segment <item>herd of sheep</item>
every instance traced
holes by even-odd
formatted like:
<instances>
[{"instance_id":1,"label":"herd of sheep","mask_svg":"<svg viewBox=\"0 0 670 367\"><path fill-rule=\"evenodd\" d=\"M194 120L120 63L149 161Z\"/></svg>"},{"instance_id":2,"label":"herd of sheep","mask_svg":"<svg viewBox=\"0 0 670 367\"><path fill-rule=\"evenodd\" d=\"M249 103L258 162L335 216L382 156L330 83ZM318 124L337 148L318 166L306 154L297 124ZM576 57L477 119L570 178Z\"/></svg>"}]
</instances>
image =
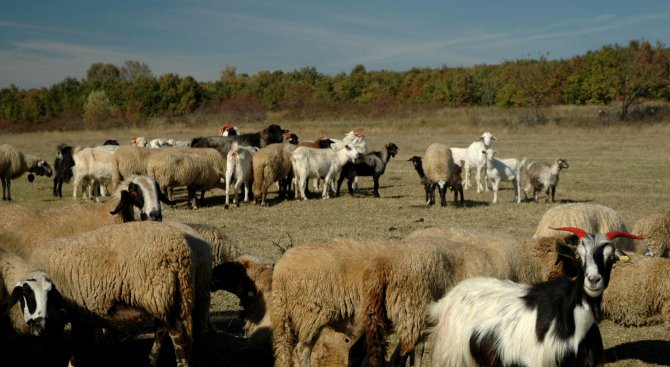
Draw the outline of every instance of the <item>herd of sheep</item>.
<instances>
[{"instance_id":1,"label":"herd of sheep","mask_svg":"<svg viewBox=\"0 0 670 367\"><path fill-rule=\"evenodd\" d=\"M230 240L222 229L202 223L183 223L163 218L162 204L175 205L173 188L187 187L189 208L199 206L206 191L219 186L226 190L226 207L233 187L233 204L239 204L238 191L264 205L271 184L278 183L278 195L307 199L308 178L325 199L346 180L350 194L357 176L373 176L375 196L379 196L379 178L400 148L390 142L377 152L369 152L361 130L353 130L341 140L322 138L301 146L296 136L274 124L256 134L242 134L233 126L222 127L220 136L196 138L189 142L133 138L134 145L107 144L90 148L59 146L53 171L44 160L21 152L8 145L0 145L0 174L3 184L3 200L11 201L10 182L24 173L54 176L54 195L60 195L62 183L72 179L74 195L113 192L107 200L44 209L21 203L0 204L0 302L15 333L47 337L60 334L69 322L72 346L70 364L96 364L89 347L98 330L149 327L156 334L147 361L156 366L164 341L171 341L177 366L193 365L193 345L215 329L210 313L211 292L225 290L239 297L245 322L246 346L238 358L261 357L262 364L279 366L388 365L477 366L596 365L603 364L603 344L597 323L604 317L626 326L670 325L670 248L670 211L641 218L629 232L620 214L604 205L578 203L553 206L540 218L534 238L452 228L426 228L395 240L339 239L324 243L308 243L288 249L276 262L257 255ZM494 135L487 131L467 148L452 148L437 143L429 145L423 157L410 158L425 188L427 204L435 203L435 188L445 206L448 187L463 201L463 190L469 187L470 168L475 168L478 191L488 190L486 180L490 180L495 203L500 181L512 181L516 203L521 201L521 170L527 170L527 192L537 201L540 191L553 201L560 170L568 167L566 160L525 165L525 159L499 159L491 146ZM398 345L389 356L387 350L392 333Z\"/></svg>"}]
</instances>

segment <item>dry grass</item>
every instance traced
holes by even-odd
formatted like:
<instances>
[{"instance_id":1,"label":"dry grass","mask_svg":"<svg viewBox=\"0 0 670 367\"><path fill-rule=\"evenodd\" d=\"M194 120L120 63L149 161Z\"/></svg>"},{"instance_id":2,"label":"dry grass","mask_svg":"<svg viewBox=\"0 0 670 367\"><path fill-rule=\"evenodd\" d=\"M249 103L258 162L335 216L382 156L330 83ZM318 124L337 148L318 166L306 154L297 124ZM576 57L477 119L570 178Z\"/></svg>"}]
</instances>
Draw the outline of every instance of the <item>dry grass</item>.
<instances>
[{"instance_id":1,"label":"dry grass","mask_svg":"<svg viewBox=\"0 0 670 367\"><path fill-rule=\"evenodd\" d=\"M251 251L276 259L281 255L274 244L285 246L322 242L334 237L400 238L417 229L434 226L451 226L477 230L498 231L531 236L541 215L554 204L512 203L513 195L510 184L503 184L498 205L489 205L491 194L466 191L466 207L460 208L452 205L450 195L448 207L425 207L423 189L411 164L405 160L414 155L423 155L424 149L433 141L463 148L476 138L483 126L490 122L498 139L495 145L500 157L526 157L531 160L550 161L559 157L568 159L571 168L562 172L556 196L559 203L586 202L608 205L621 213L629 226L642 216L670 208L670 201L666 191L670 176L669 152L664 138L670 131L669 124L651 125L641 128L619 126L606 129L562 127L553 123L533 129L499 123L495 120L508 119L499 111L459 109L429 117L396 121L326 121L293 123L281 122L282 126L295 132L306 141L323 134L338 138L354 127L364 127L371 149L375 150L392 141L400 148L399 155L391 161L380 183L381 199L371 197L371 179L361 178L361 192L353 198L347 196L325 200L275 202L268 208L248 204L223 210L223 192L218 190L208 193L205 205L201 210L188 211L182 202L177 209L167 209L163 217L190 222L205 222L225 227L230 236ZM130 131L52 132L4 135L0 142L12 144L24 151L41 155L52 162L56 145L63 142L75 145L98 144L109 138L126 142L134 135L183 139L216 133L218 126L214 123L197 128L185 126L160 126L156 128ZM637 366L670 365L670 335L666 327L623 328L605 320L600 327L612 366ZM72 198L55 199L51 197L51 181L40 177L31 186L23 176L12 185L15 202L35 202L45 206L71 204ZM196 357L204 366L227 365L239 341L226 334L218 334L198 349ZM235 298L220 293L215 295L212 310L223 328L232 328L222 320L230 320L230 311L235 309ZM256 131L268 123L242 125L243 131ZM148 349L134 346L138 351L137 361L142 361ZM568 116L575 111L557 110L554 115ZM127 366L135 362L124 360ZM70 193L71 185L63 191Z\"/></svg>"}]
</instances>

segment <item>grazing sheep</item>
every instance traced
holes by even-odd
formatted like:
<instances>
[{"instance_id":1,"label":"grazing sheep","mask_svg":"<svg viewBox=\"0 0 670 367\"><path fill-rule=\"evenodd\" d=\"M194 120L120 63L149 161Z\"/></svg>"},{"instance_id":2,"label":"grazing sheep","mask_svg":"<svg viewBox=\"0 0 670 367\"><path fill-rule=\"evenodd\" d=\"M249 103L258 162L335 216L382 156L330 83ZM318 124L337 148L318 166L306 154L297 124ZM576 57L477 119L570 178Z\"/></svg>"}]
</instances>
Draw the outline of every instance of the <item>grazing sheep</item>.
<instances>
[{"instance_id":1,"label":"grazing sheep","mask_svg":"<svg viewBox=\"0 0 670 367\"><path fill-rule=\"evenodd\" d=\"M145 147L129 146L123 146L114 152L114 156L112 164L112 189L115 189L124 178L133 175L147 175L146 168L146 161L151 154L159 152L157 150L153 150Z\"/></svg>"},{"instance_id":2,"label":"grazing sheep","mask_svg":"<svg viewBox=\"0 0 670 367\"><path fill-rule=\"evenodd\" d=\"M22 153L12 146L7 144L0 144L0 181L2 182L3 194L3 200L11 201L11 180L19 177L26 172L30 172L28 179L31 183L34 178L33 173L40 176L45 175L51 178L52 170L46 161L35 156Z\"/></svg>"},{"instance_id":3,"label":"grazing sheep","mask_svg":"<svg viewBox=\"0 0 670 367\"><path fill-rule=\"evenodd\" d=\"M621 325L628 326L646 326L660 324L670 325L670 260L663 258L657 258L629 253L630 261L620 261L614 265L608 290L603 299L603 308L605 317Z\"/></svg>"},{"instance_id":4,"label":"grazing sheep","mask_svg":"<svg viewBox=\"0 0 670 367\"><path fill-rule=\"evenodd\" d=\"M545 192L546 196L545 203L549 201L549 196L551 192L551 201L555 203L555 193L556 187L559 181L559 176L560 170L569 168L567 160L559 158L551 165L540 162L532 162L527 166L528 183L524 189L524 193L525 199L527 199L528 193L531 188L533 188L533 195L535 203L539 202L538 197L538 192Z\"/></svg>"},{"instance_id":5,"label":"grazing sheep","mask_svg":"<svg viewBox=\"0 0 670 367\"><path fill-rule=\"evenodd\" d=\"M468 190L470 186L470 171L473 166L475 168L476 172L477 193L479 193L483 190L488 191L487 180L485 176L484 181L484 185L481 184L481 171L485 168L486 162L485 156L483 156L481 152L490 148L491 142L498 139L489 131L482 132L478 141L474 141L468 146L467 151L466 158L463 158L462 150L458 152L458 160L465 159L465 164L464 168L465 172L465 190Z\"/></svg>"},{"instance_id":6,"label":"grazing sheep","mask_svg":"<svg viewBox=\"0 0 670 367\"><path fill-rule=\"evenodd\" d=\"M73 157L73 147L65 144L59 144L57 148L56 156L53 167L55 172L54 176L53 195L55 197L62 197L62 186L65 181L69 183L73 176L73 171L72 167L75 165Z\"/></svg>"},{"instance_id":7,"label":"grazing sheep","mask_svg":"<svg viewBox=\"0 0 670 367\"><path fill-rule=\"evenodd\" d=\"M668 257L670 249L670 212L652 214L641 218L636 221L633 227L633 232L646 238L643 240L635 241L636 252L645 254L651 256Z\"/></svg>"},{"instance_id":8,"label":"grazing sheep","mask_svg":"<svg viewBox=\"0 0 670 367\"><path fill-rule=\"evenodd\" d=\"M525 163L526 157L520 160L514 158L500 159L495 157L497 152L490 148L482 152L486 158L486 170L487 176L491 183L493 194L493 198L492 203L498 203L498 195L499 185L501 181L508 181L512 182L515 195L514 200L517 204L521 202L521 173Z\"/></svg>"},{"instance_id":9,"label":"grazing sheep","mask_svg":"<svg viewBox=\"0 0 670 367\"><path fill-rule=\"evenodd\" d=\"M173 187L186 186L188 191L187 206L191 209L197 209L202 203L202 195L199 201L196 196L197 191L205 191L217 187L223 187L222 182L225 177L226 167L226 160L214 149L203 148L199 149L189 149L167 148L149 156L146 162L147 175L155 178L162 191L166 191ZM195 205L191 204L195 198Z\"/></svg>"},{"instance_id":10,"label":"grazing sheep","mask_svg":"<svg viewBox=\"0 0 670 367\"><path fill-rule=\"evenodd\" d=\"M322 198L326 199L330 197L329 191L332 187L333 182L340 172L343 166L348 162L352 162L358 158L359 154L352 143L343 146L331 145L330 149L319 149L304 147L299 147L294 150L291 157L291 161L296 182L295 195L297 200L300 196L304 200L308 200L305 194L306 182L308 178L320 178L324 179L324 185Z\"/></svg>"},{"instance_id":11,"label":"grazing sheep","mask_svg":"<svg viewBox=\"0 0 670 367\"><path fill-rule=\"evenodd\" d=\"M446 195L446 191L449 183L449 179L453 170L454 162L451 151L446 145L438 143L434 143L429 145L424 155L423 162L426 176L431 185L431 192L429 205L433 205L435 203L434 192L435 188L438 188L441 199L441 206L447 206Z\"/></svg>"},{"instance_id":12,"label":"grazing sheep","mask_svg":"<svg viewBox=\"0 0 670 367\"><path fill-rule=\"evenodd\" d=\"M10 320L13 328L18 334L39 336L43 334L59 333L63 330L65 314L64 305L61 295L47 273L29 264L20 257L0 247L0 305L6 309L5 314L9 314ZM20 307L14 307L17 303Z\"/></svg>"},{"instance_id":13,"label":"grazing sheep","mask_svg":"<svg viewBox=\"0 0 670 367\"><path fill-rule=\"evenodd\" d=\"M254 182L253 191L255 202L260 202L261 206L266 206L266 198L269 187L275 182L280 182L293 174L293 167L291 161L291 157L297 146L287 142L272 144L262 148L256 152L252 161ZM280 183L280 197L282 192Z\"/></svg>"},{"instance_id":14,"label":"grazing sheep","mask_svg":"<svg viewBox=\"0 0 670 367\"><path fill-rule=\"evenodd\" d=\"M238 193L243 183L245 187L244 198L244 202L249 201L249 193L252 189L253 177L253 157L259 148L251 147L239 146L237 142L234 142L231 149L228 153L226 161L225 187L226 195L225 208L228 208L230 202L229 197L230 187L234 177L236 179L234 185L233 198L233 202L239 206Z\"/></svg>"},{"instance_id":15,"label":"grazing sheep","mask_svg":"<svg viewBox=\"0 0 670 367\"><path fill-rule=\"evenodd\" d=\"M87 191L90 198L93 196L93 191L96 186L99 186L101 196L106 196L105 186L111 183L112 177L114 154L120 147L112 145L102 145L104 146L90 147L86 148L82 147L75 147L73 154L74 165L73 170L73 198L77 199L78 190L82 189L82 197ZM83 190L85 186L88 190Z\"/></svg>"},{"instance_id":16,"label":"grazing sheep","mask_svg":"<svg viewBox=\"0 0 670 367\"><path fill-rule=\"evenodd\" d=\"M133 222L106 226L76 235L54 239L21 250L26 260L46 270L60 289L72 319L72 335L73 353L70 361L71 365L85 352L85 344L91 339L86 331L93 327L115 328L140 325L151 319L156 327L156 335L149 359L152 365L156 364L164 336L169 335L173 344L178 366L189 366L193 329L192 315L197 297L195 288L196 280L196 247L209 248L201 239L175 229L171 225L155 222Z\"/></svg>"},{"instance_id":17,"label":"grazing sheep","mask_svg":"<svg viewBox=\"0 0 670 367\"><path fill-rule=\"evenodd\" d=\"M614 231L618 231L627 232L627 228L621 215L611 208L599 204L579 203L570 203L556 206L551 208L544 213L538 224L533 238L548 237L553 237L557 233L551 228L555 227L566 226L581 228L590 233L604 233ZM615 240L614 243L617 249L623 251L634 250L634 245L631 239L623 237Z\"/></svg>"},{"instance_id":18,"label":"grazing sheep","mask_svg":"<svg viewBox=\"0 0 670 367\"><path fill-rule=\"evenodd\" d=\"M532 366L561 366L565 365L594 366L602 362L603 346L597 324L602 316L602 296L609 283L612 266L615 261L615 250L611 239L620 236L634 236L622 232L590 234L576 228L565 227L560 229L574 232L580 239L577 246L560 246L556 248L567 275L533 286L490 278L474 278L463 281L449 291L445 297L430 307L430 316L437 324L434 329L433 366L473 366L478 365L499 366L517 364Z\"/></svg>"},{"instance_id":19,"label":"grazing sheep","mask_svg":"<svg viewBox=\"0 0 670 367\"><path fill-rule=\"evenodd\" d=\"M347 178L347 186L350 194L352 197L354 192L352 186L354 178L362 176L372 176L374 184L373 193L374 197L380 197L378 190L379 188L379 177L384 174L386 166L391 158L395 157L398 151L398 147L393 143L388 143L382 150L368 153L361 155L356 161L347 163L343 166L337 184L336 196L340 196L340 187L345 178Z\"/></svg>"}]
</instances>

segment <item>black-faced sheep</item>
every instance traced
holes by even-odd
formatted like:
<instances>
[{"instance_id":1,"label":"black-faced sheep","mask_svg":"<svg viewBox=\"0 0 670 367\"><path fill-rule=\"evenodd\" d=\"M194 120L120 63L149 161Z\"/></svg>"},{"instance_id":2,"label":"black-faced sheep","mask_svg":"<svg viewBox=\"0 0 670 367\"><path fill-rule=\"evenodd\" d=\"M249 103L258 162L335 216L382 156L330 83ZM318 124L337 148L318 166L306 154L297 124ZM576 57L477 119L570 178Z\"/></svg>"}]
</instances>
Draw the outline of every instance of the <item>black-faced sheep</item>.
<instances>
[{"instance_id":1,"label":"black-faced sheep","mask_svg":"<svg viewBox=\"0 0 670 367\"><path fill-rule=\"evenodd\" d=\"M22 153L12 146L7 144L0 144L0 181L2 182L3 194L3 200L11 201L11 180L15 179L21 176L26 172L30 172L28 179L31 183L34 179L34 174L41 176L45 175L50 178L52 174L52 169L45 160L32 155Z\"/></svg>"},{"instance_id":2,"label":"black-faced sheep","mask_svg":"<svg viewBox=\"0 0 670 367\"><path fill-rule=\"evenodd\" d=\"M633 227L633 233L643 236L645 240L639 240L635 241L636 252L645 254L649 256L653 256L668 257L670 250L670 212L652 214L641 218L636 221Z\"/></svg>"},{"instance_id":3,"label":"black-faced sheep","mask_svg":"<svg viewBox=\"0 0 670 367\"><path fill-rule=\"evenodd\" d=\"M398 151L398 147L393 143L389 143L380 151L375 151L361 155L356 161L345 164L342 168L337 185L336 196L339 196L341 185L345 178L347 179L347 186L350 194L352 197L354 192L352 186L355 177L366 176L371 176L374 182L373 193L375 197L380 197L379 192L379 177L384 174L386 166L391 158L395 157Z\"/></svg>"},{"instance_id":4,"label":"black-faced sheep","mask_svg":"<svg viewBox=\"0 0 670 367\"><path fill-rule=\"evenodd\" d=\"M62 186L64 182L70 182L73 176L73 172L72 167L75 165L73 157L73 147L65 144L60 144L57 148L56 156L53 167L55 172L54 176L53 195L55 197L62 197Z\"/></svg>"},{"instance_id":5,"label":"black-faced sheep","mask_svg":"<svg viewBox=\"0 0 670 367\"><path fill-rule=\"evenodd\" d=\"M527 200L528 193L531 188L533 189L533 197L535 202L539 202L538 195L539 192L545 192L546 195L545 202L549 201L550 193L552 202L555 202L555 192L559 179L560 170L570 168L566 159L559 158L551 165L540 162L532 162L527 166L528 183L524 189L524 195Z\"/></svg>"},{"instance_id":6,"label":"black-faced sheep","mask_svg":"<svg viewBox=\"0 0 670 367\"><path fill-rule=\"evenodd\" d=\"M431 200L428 205L435 204L434 195L435 188L438 188L441 200L441 206L447 206L446 195L446 191L448 187L450 177L453 170L454 162L451 151L446 145L438 143L434 143L429 145L424 155L423 162L426 177L432 186L431 191Z\"/></svg>"}]
</instances>

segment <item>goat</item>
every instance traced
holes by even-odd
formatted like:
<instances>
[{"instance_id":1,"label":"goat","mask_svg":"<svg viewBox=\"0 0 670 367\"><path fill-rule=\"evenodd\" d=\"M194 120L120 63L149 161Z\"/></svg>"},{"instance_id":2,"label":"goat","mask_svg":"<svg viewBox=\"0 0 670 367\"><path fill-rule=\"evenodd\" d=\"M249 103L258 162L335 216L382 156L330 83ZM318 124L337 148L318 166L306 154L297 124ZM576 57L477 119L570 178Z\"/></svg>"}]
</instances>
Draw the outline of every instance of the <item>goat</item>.
<instances>
[{"instance_id":1,"label":"goat","mask_svg":"<svg viewBox=\"0 0 670 367\"><path fill-rule=\"evenodd\" d=\"M508 181L512 182L515 194L515 202L520 204L521 200L520 192L521 190L521 172L526 160L526 156L521 160L513 158L503 159L499 159L494 156L498 153L491 148L489 148L482 152L486 157L486 171L488 179L490 180L493 193L493 198L492 203L498 203L498 195L499 185L501 181Z\"/></svg>"},{"instance_id":2,"label":"goat","mask_svg":"<svg viewBox=\"0 0 670 367\"><path fill-rule=\"evenodd\" d=\"M488 191L487 183L485 178L483 187L481 183L481 171L486 167L486 160L484 156L482 156L481 152L489 148L492 141L498 140L490 131L484 131L480 136L479 140L473 142L468 146L464 169L465 171L465 184L464 189L468 190L470 186L470 171L471 167L475 167L476 173L477 193L479 193L483 190ZM461 154L457 152L459 160L462 159Z\"/></svg>"},{"instance_id":3,"label":"goat","mask_svg":"<svg viewBox=\"0 0 670 367\"><path fill-rule=\"evenodd\" d=\"M602 318L602 296L609 283L612 267L616 259L613 239L620 236L640 238L625 232L609 232L605 234L589 234L575 227L556 228L575 233L580 240L576 246L557 243L558 262L562 263L565 275L536 285L529 285L491 278L470 278L459 283L440 300L429 307L430 318L438 322L433 331L435 335L432 365L437 366L505 366L514 365L537 366L594 366L602 363L603 345L597 323Z\"/></svg>"},{"instance_id":4,"label":"goat","mask_svg":"<svg viewBox=\"0 0 670 367\"><path fill-rule=\"evenodd\" d=\"M551 192L551 198L552 202L555 202L555 192L559 179L560 170L569 168L568 161L559 157L551 166L548 164L540 162L532 162L527 166L528 183L524 190L524 196L527 200L528 192L532 186L533 190L533 196L536 203L538 202L538 192L546 192L545 203L549 201L549 195Z\"/></svg>"},{"instance_id":5,"label":"goat","mask_svg":"<svg viewBox=\"0 0 670 367\"><path fill-rule=\"evenodd\" d=\"M380 151L376 151L364 154L358 160L343 165L337 185L336 196L340 196L340 190L342 182L347 178L347 186L351 197L354 194L352 186L355 177L364 176L372 176L374 183L373 193L375 197L380 197L378 190L379 188L379 177L384 174L386 166L389 160L397 154L399 148L393 143L389 143Z\"/></svg>"},{"instance_id":6,"label":"goat","mask_svg":"<svg viewBox=\"0 0 670 367\"><path fill-rule=\"evenodd\" d=\"M324 178L323 198L329 198L329 191L335 178L340 172L342 168L347 162L351 162L358 158L359 154L352 143L337 148L335 143L328 149L319 149L304 147L299 147L294 150L291 157L291 162L293 167L294 175L296 181L295 194L297 200L299 192L303 200L307 200L305 193L307 177Z\"/></svg>"}]
</instances>

